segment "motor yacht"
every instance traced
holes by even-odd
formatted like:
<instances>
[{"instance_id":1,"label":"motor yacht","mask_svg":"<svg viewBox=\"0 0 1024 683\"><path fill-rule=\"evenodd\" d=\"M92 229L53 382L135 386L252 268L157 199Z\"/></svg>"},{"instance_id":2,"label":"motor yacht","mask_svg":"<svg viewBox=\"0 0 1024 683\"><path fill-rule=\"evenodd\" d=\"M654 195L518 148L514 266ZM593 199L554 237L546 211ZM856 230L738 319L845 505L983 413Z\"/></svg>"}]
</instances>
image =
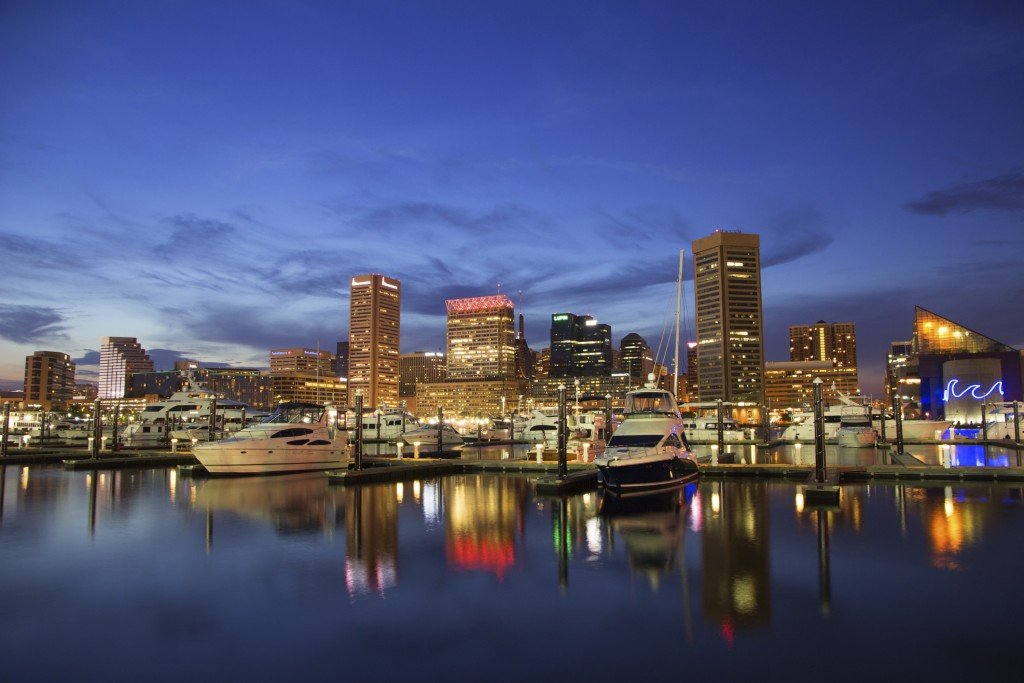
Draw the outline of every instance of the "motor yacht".
<instances>
[{"instance_id":1,"label":"motor yacht","mask_svg":"<svg viewBox=\"0 0 1024 683\"><path fill-rule=\"evenodd\" d=\"M627 392L623 420L608 442L604 452L595 459L599 483L612 492L619 493L652 490L680 485L695 478L698 472L697 466L690 453L683 426L674 398L670 392L655 387L653 376L644 388Z\"/></svg>"},{"instance_id":2,"label":"motor yacht","mask_svg":"<svg viewBox=\"0 0 1024 683\"><path fill-rule=\"evenodd\" d=\"M408 445L419 443L431 450L442 451L446 448L464 444L464 439L455 428L445 423L440 431L440 440L438 426L428 424L407 431L398 439Z\"/></svg>"},{"instance_id":3,"label":"motor yacht","mask_svg":"<svg viewBox=\"0 0 1024 683\"><path fill-rule=\"evenodd\" d=\"M284 403L262 422L245 428L224 439L196 444L192 452L210 474L261 474L346 468L349 457L346 433L336 427L336 413L331 407L305 403Z\"/></svg>"},{"instance_id":4,"label":"motor yacht","mask_svg":"<svg viewBox=\"0 0 1024 683\"><path fill-rule=\"evenodd\" d=\"M394 441L399 438L407 431L417 428L420 424L416 417L405 411L398 409L385 409L381 411L363 414L362 419L363 439L368 440Z\"/></svg>"},{"instance_id":5,"label":"motor yacht","mask_svg":"<svg viewBox=\"0 0 1024 683\"><path fill-rule=\"evenodd\" d=\"M266 412L253 410L244 403L223 397L196 382L189 376L183 389L172 394L169 398L149 404L140 413L138 422L128 424L121 433L122 440L128 447L153 446L167 443L172 437L172 431L179 430L178 438L186 439L199 438L205 439L209 437L209 422L212 403L216 402L217 420L224 432L234 432L244 427L243 419L247 424L254 415L266 417ZM199 434L205 429L207 435ZM196 433L188 435L189 430Z\"/></svg>"},{"instance_id":6,"label":"motor yacht","mask_svg":"<svg viewBox=\"0 0 1024 683\"><path fill-rule=\"evenodd\" d=\"M870 408L866 406L842 406L839 426L836 433L837 442L839 446L850 447L870 447L876 445L878 433L871 424Z\"/></svg>"}]
</instances>

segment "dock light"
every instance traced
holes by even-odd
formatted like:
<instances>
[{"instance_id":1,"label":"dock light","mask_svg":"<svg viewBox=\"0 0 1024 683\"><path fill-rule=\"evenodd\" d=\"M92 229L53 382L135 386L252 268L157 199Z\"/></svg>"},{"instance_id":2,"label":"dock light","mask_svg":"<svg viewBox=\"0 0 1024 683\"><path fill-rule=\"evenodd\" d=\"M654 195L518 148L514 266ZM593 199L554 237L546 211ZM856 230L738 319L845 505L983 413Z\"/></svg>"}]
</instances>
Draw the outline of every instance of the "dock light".
<instances>
[{"instance_id":1,"label":"dock light","mask_svg":"<svg viewBox=\"0 0 1024 683\"><path fill-rule=\"evenodd\" d=\"M196 444L197 444L199 440L197 437L193 437L192 439L191 437L191 444L193 448Z\"/></svg>"},{"instance_id":2,"label":"dock light","mask_svg":"<svg viewBox=\"0 0 1024 683\"><path fill-rule=\"evenodd\" d=\"M398 460L401 460L403 457L403 450L404 444L401 440L396 443L396 455Z\"/></svg>"},{"instance_id":3,"label":"dock light","mask_svg":"<svg viewBox=\"0 0 1024 683\"><path fill-rule=\"evenodd\" d=\"M171 441L171 449L172 453L176 453L177 448L178 438L174 437L172 437L170 441Z\"/></svg>"},{"instance_id":4,"label":"dock light","mask_svg":"<svg viewBox=\"0 0 1024 683\"><path fill-rule=\"evenodd\" d=\"M536 445L536 462L540 464L543 460L543 451L544 447L543 443L541 443Z\"/></svg>"},{"instance_id":5,"label":"dock light","mask_svg":"<svg viewBox=\"0 0 1024 683\"><path fill-rule=\"evenodd\" d=\"M582 445L582 462L589 462L589 457L590 443L584 442Z\"/></svg>"},{"instance_id":6,"label":"dock light","mask_svg":"<svg viewBox=\"0 0 1024 683\"><path fill-rule=\"evenodd\" d=\"M26 448L30 445L31 435L27 434L26 434L24 435L23 436L23 447Z\"/></svg>"},{"instance_id":7,"label":"dock light","mask_svg":"<svg viewBox=\"0 0 1024 683\"><path fill-rule=\"evenodd\" d=\"M414 459L420 458L420 450L421 442L417 441L413 441L414 453Z\"/></svg>"}]
</instances>

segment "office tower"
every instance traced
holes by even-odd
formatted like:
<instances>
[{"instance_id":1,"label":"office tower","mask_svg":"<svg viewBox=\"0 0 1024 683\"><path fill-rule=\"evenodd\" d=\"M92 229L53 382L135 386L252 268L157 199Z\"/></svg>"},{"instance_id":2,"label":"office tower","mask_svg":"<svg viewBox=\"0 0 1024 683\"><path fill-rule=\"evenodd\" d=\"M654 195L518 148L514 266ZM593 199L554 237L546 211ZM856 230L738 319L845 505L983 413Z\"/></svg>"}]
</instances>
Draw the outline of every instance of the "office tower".
<instances>
[{"instance_id":1,"label":"office tower","mask_svg":"<svg viewBox=\"0 0 1024 683\"><path fill-rule=\"evenodd\" d=\"M891 407L893 395L898 392L900 396L917 403L920 399L919 390L920 377L918 372L917 359L913 349L913 340L891 342L889 352L887 356L885 394L886 405Z\"/></svg>"},{"instance_id":2,"label":"office tower","mask_svg":"<svg viewBox=\"0 0 1024 683\"><path fill-rule=\"evenodd\" d=\"M837 391L850 396L859 392L857 381L857 369L853 367L839 367L831 359L815 360L765 362L764 390L766 401L773 410L800 410L809 411L813 409L813 381L817 378L822 380L823 395L827 403L838 402Z\"/></svg>"},{"instance_id":3,"label":"office tower","mask_svg":"<svg viewBox=\"0 0 1024 683\"><path fill-rule=\"evenodd\" d=\"M686 362L687 398L688 402L700 402L700 393L698 381L697 342L693 341L688 341L686 347L687 358Z\"/></svg>"},{"instance_id":4,"label":"office tower","mask_svg":"<svg viewBox=\"0 0 1024 683\"><path fill-rule=\"evenodd\" d=\"M417 384L443 381L446 377L446 359L444 353L419 351L400 355L400 397L407 402L415 397Z\"/></svg>"},{"instance_id":5,"label":"office tower","mask_svg":"<svg viewBox=\"0 0 1024 683\"><path fill-rule=\"evenodd\" d=\"M550 347L543 348L537 353L534 366L534 379L548 378L550 375L550 371L551 351Z\"/></svg>"},{"instance_id":6,"label":"office tower","mask_svg":"<svg viewBox=\"0 0 1024 683\"><path fill-rule=\"evenodd\" d=\"M74 396L75 382L75 365L68 354L51 351L37 351L30 356L26 357L24 393L26 406L39 406L44 410L65 410Z\"/></svg>"},{"instance_id":7,"label":"office tower","mask_svg":"<svg viewBox=\"0 0 1024 683\"><path fill-rule=\"evenodd\" d=\"M518 330L515 340L515 372L516 378L524 387L533 378L534 360L535 355L529 347L525 337L525 326L523 313L518 316L519 323Z\"/></svg>"},{"instance_id":8,"label":"office tower","mask_svg":"<svg viewBox=\"0 0 1024 683\"><path fill-rule=\"evenodd\" d=\"M855 324L851 322L837 323L830 323L820 320L812 325L789 326L790 350L791 361L818 361L831 360L837 368L857 367Z\"/></svg>"},{"instance_id":9,"label":"office tower","mask_svg":"<svg viewBox=\"0 0 1024 683\"><path fill-rule=\"evenodd\" d=\"M337 406L347 405L347 382L333 375L334 357L330 352L301 348L274 349L270 353L270 380L274 403L297 402L323 404L329 402Z\"/></svg>"},{"instance_id":10,"label":"office tower","mask_svg":"<svg viewBox=\"0 0 1024 683\"><path fill-rule=\"evenodd\" d=\"M653 369L654 362L653 353L643 337L635 333L630 333L623 337L620 343L620 369L629 375L631 384L644 384L647 376Z\"/></svg>"},{"instance_id":11,"label":"office tower","mask_svg":"<svg viewBox=\"0 0 1024 683\"><path fill-rule=\"evenodd\" d=\"M552 314L551 331L551 356L549 377L610 376L612 369L611 329L608 324L599 324L592 316L567 313Z\"/></svg>"},{"instance_id":12,"label":"office tower","mask_svg":"<svg viewBox=\"0 0 1024 683\"><path fill-rule=\"evenodd\" d=\"M349 364L349 341L338 341L336 348L334 368L334 374L338 377L347 377Z\"/></svg>"},{"instance_id":13,"label":"office tower","mask_svg":"<svg viewBox=\"0 0 1024 683\"><path fill-rule=\"evenodd\" d=\"M447 371L449 380L496 379L515 379L514 312L514 303L504 295L446 300L448 317L447 322Z\"/></svg>"},{"instance_id":14,"label":"office tower","mask_svg":"<svg viewBox=\"0 0 1024 683\"><path fill-rule=\"evenodd\" d=\"M764 362L759 241L759 235L717 230L711 235L694 241L692 245L695 277L694 285L698 351L698 383L701 401L720 400L761 404L763 400L763 366Z\"/></svg>"},{"instance_id":15,"label":"office tower","mask_svg":"<svg viewBox=\"0 0 1024 683\"><path fill-rule=\"evenodd\" d=\"M399 396L400 298L402 285L398 280L379 274L361 274L353 277L350 282L350 306L348 384L352 397L357 390L362 393L364 407L398 406Z\"/></svg>"},{"instance_id":16,"label":"office tower","mask_svg":"<svg viewBox=\"0 0 1024 683\"><path fill-rule=\"evenodd\" d=\"M98 397L102 399L124 399L131 373L153 371L153 362L134 337L106 337L101 339L99 384Z\"/></svg>"}]
</instances>

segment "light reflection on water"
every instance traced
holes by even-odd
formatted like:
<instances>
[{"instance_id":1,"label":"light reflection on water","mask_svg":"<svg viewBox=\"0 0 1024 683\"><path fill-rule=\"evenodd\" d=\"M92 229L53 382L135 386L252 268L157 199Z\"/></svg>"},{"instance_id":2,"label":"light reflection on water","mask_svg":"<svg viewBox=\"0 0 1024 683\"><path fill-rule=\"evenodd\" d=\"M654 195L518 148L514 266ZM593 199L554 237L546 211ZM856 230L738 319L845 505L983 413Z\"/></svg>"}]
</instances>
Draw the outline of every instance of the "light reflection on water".
<instances>
[{"instance_id":1,"label":"light reflection on water","mask_svg":"<svg viewBox=\"0 0 1024 683\"><path fill-rule=\"evenodd\" d=\"M1018 613L1022 602L1013 589L1024 567L1019 547L1024 538L1024 490L993 485L915 487L887 485L844 487L841 507L825 512L806 505L795 485L708 480L668 494L620 500L592 492L566 498L536 498L525 476L464 475L350 488L331 487L321 474L221 479L182 479L172 470L81 473L43 468L5 468L0 509L0 614L6 629L0 644L5 679L111 676L141 665L155 678L178 678L176 669L152 669L154 658L180 654L203 677L270 678L332 672L341 658L350 674L377 677L483 670L489 680L519 680L568 663L583 676L628 675L639 662L663 674L757 673L766 667L800 680L792 661L811 652L845 662L840 677L866 675L888 660L943 679L956 672L995 673L992 653L1015 646L1011 631L991 628ZM57 641L64 657L48 656ZM529 657L512 653L528 645Z\"/></svg>"}]
</instances>

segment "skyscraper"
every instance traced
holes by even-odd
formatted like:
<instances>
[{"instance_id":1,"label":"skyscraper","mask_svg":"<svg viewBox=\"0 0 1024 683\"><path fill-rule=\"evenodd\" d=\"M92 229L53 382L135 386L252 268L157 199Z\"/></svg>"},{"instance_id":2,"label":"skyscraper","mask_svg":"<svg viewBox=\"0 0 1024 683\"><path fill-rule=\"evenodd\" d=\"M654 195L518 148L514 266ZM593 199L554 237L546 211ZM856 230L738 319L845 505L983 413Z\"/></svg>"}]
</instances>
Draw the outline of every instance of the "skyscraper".
<instances>
[{"instance_id":1,"label":"skyscraper","mask_svg":"<svg viewBox=\"0 0 1024 683\"><path fill-rule=\"evenodd\" d=\"M106 337L101 339L98 399L117 399L124 398L131 373L150 371L154 370L153 362L135 338L129 337Z\"/></svg>"},{"instance_id":2,"label":"skyscraper","mask_svg":"<svg viewBox=\"0 0 1024 683\"><path fill-rule=\"evenodd\" d=\"M40 405L44 410L65 410L74 396L75 382L75 365L68 354L51 351L36 351L33 355L26 357L24 390L26 406Z\"/></svg>"},{"instance_id":3,"label":"skyscraper","mask_svg":"<svg viewBox=\"0 0 1024 683\"><path fill-rule=\"evenodd\" d=\"M652 352L645 339L636 333L631 333L624 336L620 342L620 360L621 370L629 374L631 384L641 384L646 381L647 374L653 370L654 361Z\"/></svg>"},{"instance_id":4,"label":"skyscraper","mask_svg":"<svg viewBox=\"0 0 1024 683\"><path fill-rule=\"evenodd\" d=\"M577 315L570 313L557 313L552 315L551 330L551 357L549 377L609 376L612 370L611 330L609 325L599 323L589 315Z\"/></svg>"},{"instance_id":5,"label":"skyscraper","mask_svg":"<svg viewBox=\"0 0 1024 683\"><path fill-rule=\"evenodd\" d=\"M820 320L812 325L797 325L789 327L790 349L790 361L817 361L832 360L835 368L856 368L857 364L855 323L851 322L831 323Z\"/></svg>"},{"instance_id":6,"label":"skyscraper","mask_svg":"<svg viewBox=\"0 0 1024 683\"><path fill-rule=\"evenodd\" d=\"M337 406L347 405L347 383L333 374L334 356L330 352L304 348L272 349L270 355L270 381L274 404L285 402L332 403Z\"/></svg>"},{"instance_id":7,"label":"skyscraper","mask_svg":"<svg viewBox=\"0 0 1024 683\"><path fill-rule=\"evenodd\" d=\"M385 405L393 407L398 406L399 396L400 293L401 282L380 274L364 274L352 277L350 284L350 304L348 384L353 403L356 390L362 392L364 408L373 408Z\"/></svg>"},{"instance_id":8,"label":"skyscraper","mask_svg":"<svg viewBox=\"0 0 1024 683\"><path fill-rule=\"evenodd\" d=\"M349 341L337 341L334 368L334 374L338 377L348 377L349 355Z\"/></svg>"},{"instance_id":9,"label":"skyscraper","mask_svg":"<svg viewBox=\"0 0 1024 683\"><path fill-rule=\"evenodd\" d=\"M759 238L757 234L723 231L717 231L711 235L694 241L692 247L694 260L699 392L702 401L721 399L727 401L763 403L763 367L764 363Z\"/></svg>"},{"instance_id":10,"label":"skyscraper","mask_svg":"<svg viewBox=\"0 0 1024 683\"><path fill-rule=\"evenodd\" d=\"M447 325L447 371L449 380L494 379L515 379L514 304L506 295L500 295L448 300L446 304L448 316Z\"/></svg>"}]
</instances>

